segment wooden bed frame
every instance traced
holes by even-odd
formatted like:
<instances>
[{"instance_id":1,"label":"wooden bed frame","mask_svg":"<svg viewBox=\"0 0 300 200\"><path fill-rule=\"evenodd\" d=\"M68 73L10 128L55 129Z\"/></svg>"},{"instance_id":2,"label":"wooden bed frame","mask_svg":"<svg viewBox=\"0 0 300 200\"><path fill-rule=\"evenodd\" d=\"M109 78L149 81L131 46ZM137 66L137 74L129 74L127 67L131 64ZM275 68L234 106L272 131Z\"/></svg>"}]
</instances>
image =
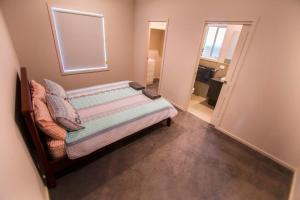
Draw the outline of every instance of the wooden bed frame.
<instances>
[{"instance_id":1,"label":"wooden bed frame","mask_svg":"<svg viewBox=\"0 0 300 200\"><path fill-rule=\"evenodd\" d=\"M86 156L73 160L69 159L67 156L61 159L57 160L51 159L48 153L46 144L45 143L45 135L37 128L34 117L31 94L30 89L29 81L26 68L22 66L21 71L21 111L25 121L28 133L33 144L33 149L31 149L33 159L34 159L37 168L44 182L44 184L51 188L56 186L56 178L57 178L81 166L94 160L100 156L102 156L120 147L125 145L131 141L136 139L137 134L149 128L152 128L156 125L153 125L136 133L126 137L109 145L98 150ZM167 127L171 125L171 117L158 123L166 122Z\"/></svg>"}]
</instances>

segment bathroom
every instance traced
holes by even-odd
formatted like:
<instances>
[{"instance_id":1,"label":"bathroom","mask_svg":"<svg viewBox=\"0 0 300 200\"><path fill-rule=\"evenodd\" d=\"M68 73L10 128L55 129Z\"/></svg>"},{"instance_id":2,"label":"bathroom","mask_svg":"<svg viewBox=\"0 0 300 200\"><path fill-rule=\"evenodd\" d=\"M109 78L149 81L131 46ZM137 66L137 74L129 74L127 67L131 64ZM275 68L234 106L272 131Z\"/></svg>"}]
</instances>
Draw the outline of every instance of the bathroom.
<instances>
[{"instance_id":1,"label":"bathroom","mask_svg":"<svg viewBox=\"0 0 300 200\"><path fill-rule=\"evenodd\" d=\"M213 114L214 109L217 104L218 100L223 84L227 84L226 78L227 72L230 67L231 62L235 52L243 26L244 25L226 24L222 24L206 23L204 30L204 36L202 44L200 61L199 62L198 68L195 73L195 80L188 108L188 111L199 118L205 121L210 122Z\"/></svg>"},{"instance_id":2,"label":"bathroom","mask_svg":"<svg viewBox=\"0 0 300 200\"><path fill-rule=\"evenodd\" d=\"M163 21L152 21L150 22L149 23L149 33L147 53L146 77L146 84L148 89L151 89L157 92L158 92L161 75L163 60L165 44L166 32L167 26L167 22Z\"/></svg>"}]
</instances>

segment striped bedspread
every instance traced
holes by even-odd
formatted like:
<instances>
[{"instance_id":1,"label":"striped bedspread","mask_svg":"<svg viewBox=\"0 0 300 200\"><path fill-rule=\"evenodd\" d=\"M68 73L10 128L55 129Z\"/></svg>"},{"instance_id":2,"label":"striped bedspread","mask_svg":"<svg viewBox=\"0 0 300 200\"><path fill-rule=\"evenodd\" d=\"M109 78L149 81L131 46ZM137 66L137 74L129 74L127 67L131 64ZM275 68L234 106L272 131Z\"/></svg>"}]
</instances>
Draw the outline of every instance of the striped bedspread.
<instances>
[{"instance_id":1,"label":"striped bedspread","mask_svg":"<svg viewBox=\"0 0 300 200\"><path fill-rule=\"evenodd\" d=\"M163 98L152 100L141 93L143 92L132 89L128 84L128 81L123 81L115 83L102 85L81 89L69 91L67 93L71 103L77 110L82 122L84 129L73 132L68 132L66 140L66 150L69 158L73 159L90 154L98 149L114 142L165 119L169 117L174 117L177 113L176 109L166 100Z\"/></svg>"}]
</instances>

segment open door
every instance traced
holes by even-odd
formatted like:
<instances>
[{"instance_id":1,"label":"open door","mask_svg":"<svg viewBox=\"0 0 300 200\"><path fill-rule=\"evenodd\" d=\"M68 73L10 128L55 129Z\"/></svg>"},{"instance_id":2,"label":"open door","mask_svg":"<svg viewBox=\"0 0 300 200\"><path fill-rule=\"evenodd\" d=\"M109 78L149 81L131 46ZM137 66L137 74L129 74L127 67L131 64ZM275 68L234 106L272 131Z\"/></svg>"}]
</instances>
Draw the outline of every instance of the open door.
<instances>
[{"instance_id":1,"label":"open door","mask_svg":"<svg viewBox=\"0 0 300 200\"><path fill-rule=\"evenodd\" d=\"M219 127L221 123L222 117L224 113L228 103L230 100L229 98L233 88L233 84L238 75L241 59L242 54L244 53L243 49L245 48L247 39L248 38L251 25L247 24L244 24L237 44L236 49L233 55L232 61L226 75L226 80L223 84L214 112L212 118L211 122L215 127Z\"/></svg>"},{"instance_id":2,"label":"open door","mask_svg":"<svg viewBox=\"0 0 300 200\"><path fill-rule=\"evenodd\" d=\"M200 58L197 62L197 66L195 70L193 87L191 91L191 96L187 111L199 118L209 123L215 123L211 121L214 117L214 113L218 113L217 104L223 101L223 98L219 98L222 88L229 82L231 74L227 71L234 73L236 66L237 55L241 53L242 47L238 48L238 45L243 46L243 39L241 36L244 24L237 22L236 23L226 22L219 23L213 22L207 22L205 25L203 34L200 54Z\"/></svg>"},{"instance_id":3,"label":"open door","mask_svg":"<svg viewBox=\"0 0 300 200\"><path fill-rule=\"evenodd\" d=\"M149 24L149 34L148 41L147 54L145 80L147 88L159 92L160 84L161 84L163 67L164 59L164 55L166 40L167 30L167 26L168 22L166 21L150 21Z\"/></svg>"}]
</instances>

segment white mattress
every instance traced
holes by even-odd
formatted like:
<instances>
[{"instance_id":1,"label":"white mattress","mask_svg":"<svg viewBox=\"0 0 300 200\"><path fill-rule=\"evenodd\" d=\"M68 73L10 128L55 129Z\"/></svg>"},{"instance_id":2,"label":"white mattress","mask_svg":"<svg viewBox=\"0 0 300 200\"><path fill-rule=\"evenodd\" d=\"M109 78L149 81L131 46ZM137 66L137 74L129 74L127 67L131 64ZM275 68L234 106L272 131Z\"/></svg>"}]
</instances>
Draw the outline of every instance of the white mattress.
<instances>
[{"instance_id":1,"label":"white mattress","mask_svg":"<svg viewBox=\"0 0 300 200\"><path fill-rule=\"evenodd\" d=\"M67 93L73 106L77 109L83 123L86 128L87 129L69 133L66 142L66 150L70 159L75 159L89 154L101 148L152 125L157 123L165 119L174 117L177 113L177 110L166 100L162 98L156 100L152 100L142 94L141 91L137 91L129 87L128 81L123 81L110 84L101 85L77 90L68 91Z\"/></svg>"}]
</instances>

